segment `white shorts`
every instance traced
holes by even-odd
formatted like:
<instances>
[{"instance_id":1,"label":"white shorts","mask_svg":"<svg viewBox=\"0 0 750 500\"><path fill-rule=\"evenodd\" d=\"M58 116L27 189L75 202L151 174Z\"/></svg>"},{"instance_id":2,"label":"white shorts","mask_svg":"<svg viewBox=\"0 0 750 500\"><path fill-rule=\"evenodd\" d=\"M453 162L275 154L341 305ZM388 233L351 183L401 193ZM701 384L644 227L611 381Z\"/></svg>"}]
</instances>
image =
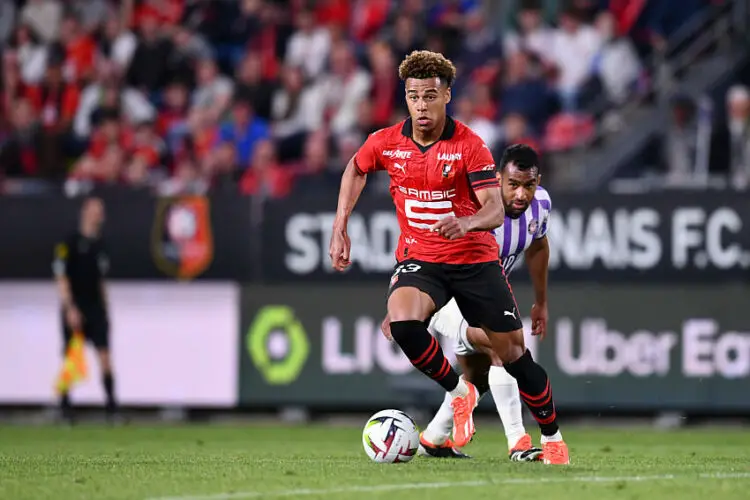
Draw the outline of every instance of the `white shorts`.
<instances>
[{"instance_id":1,"label":"white shorts","mask_svg":"<svg viewBox=\"0 0 750 500\"><path fill-rule=\"evenodd\" d=\"M450 338L456 341L455 355L467 355L476 354L478 351L472 346L467 337L467 329L469 325L463 317L455 299L451 299L445 306L434 314L428 326L428 331L434 336L439 335Z\"/></svg>"}]
</instances>

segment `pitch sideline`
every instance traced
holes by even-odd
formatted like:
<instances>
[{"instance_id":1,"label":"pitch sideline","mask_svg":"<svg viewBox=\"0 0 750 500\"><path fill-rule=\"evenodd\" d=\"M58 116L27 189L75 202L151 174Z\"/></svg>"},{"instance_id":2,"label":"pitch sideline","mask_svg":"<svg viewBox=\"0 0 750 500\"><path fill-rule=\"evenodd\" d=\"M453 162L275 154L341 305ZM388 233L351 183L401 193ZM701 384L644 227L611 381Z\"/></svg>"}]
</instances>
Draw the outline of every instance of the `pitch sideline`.
<instances>
[{"instance_id":1,"label":"pitch sideline","mask_svg":"<svg viewBox=\"0 0 750 500\"><path fill-rule=\"evenodd\" d=\"M328 495L348 493L375 493L415 489L437 489L461 487L476 487L498 485L536 484L543 483L595 483L663 481L680 479L735 480L750 479L750 472L735 472L731 473L713 473L693 475L680 475L676 474L623 476L588 476L548 478L543 477L531 478L513 478L494 481L479 480L473 481L439 482L410 483L313 489L300 489L269 491L265 492L253 491L214 494L210 495L196 495L151 497L144 500L236 500L262 498L277 498L319 495Z\"/></svg>"}]
</instances>

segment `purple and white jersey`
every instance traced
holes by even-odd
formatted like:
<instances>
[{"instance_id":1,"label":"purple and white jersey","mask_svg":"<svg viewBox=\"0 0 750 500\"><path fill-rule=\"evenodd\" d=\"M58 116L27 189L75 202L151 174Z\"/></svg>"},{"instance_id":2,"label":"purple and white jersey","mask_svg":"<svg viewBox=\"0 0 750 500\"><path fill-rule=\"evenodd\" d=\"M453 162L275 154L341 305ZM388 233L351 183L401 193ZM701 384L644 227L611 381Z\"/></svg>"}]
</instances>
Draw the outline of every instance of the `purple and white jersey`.
<instances>
[{"instance_id":1,"label":"purple and white jersey","mask_svg":"<svg viewBox=\"0 0 750 500\"><path fill-rule=\"evenodd\" d=\"M494 231L496 240L500 248L500 258L506 274L510 273L515 264L521 260L526 249L530 247L534 240L542 239L547 234L551 209L551 199L548 192L542 187L538 186L533 199L525 212L515 219L506 216L503 225Z\"/></svg>"}]
</instances>

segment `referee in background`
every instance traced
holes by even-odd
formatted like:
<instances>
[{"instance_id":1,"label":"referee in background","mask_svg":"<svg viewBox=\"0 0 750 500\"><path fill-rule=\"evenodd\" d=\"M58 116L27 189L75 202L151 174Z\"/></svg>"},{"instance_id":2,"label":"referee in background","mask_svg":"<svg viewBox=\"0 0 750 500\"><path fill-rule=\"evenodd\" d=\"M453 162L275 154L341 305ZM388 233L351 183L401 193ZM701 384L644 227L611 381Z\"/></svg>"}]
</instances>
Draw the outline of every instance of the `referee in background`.
<instances>
[{"instance_id":1,"label":"referee in background","mask_svg":"<svg viewBox=\"0 0 750 500\"><path fill-rule=\"evenodd\" d=\"M108 420L112 421L116 415L117 407L114 392L114 384L109 347L109 320L106 290L104 279L109 265L100 236L101 229L104 222L104 205L101 199L94 197L84 199L81 211L78 231L56 245L53 268L60 296L64 342L64 349L75 332L81 332L97 351L99 364L103 378L102 382L106 395L106 412ZM61 396L61 408L63 418L72 422L75 417L68 392Z\"/></svg>"}]
</instances>

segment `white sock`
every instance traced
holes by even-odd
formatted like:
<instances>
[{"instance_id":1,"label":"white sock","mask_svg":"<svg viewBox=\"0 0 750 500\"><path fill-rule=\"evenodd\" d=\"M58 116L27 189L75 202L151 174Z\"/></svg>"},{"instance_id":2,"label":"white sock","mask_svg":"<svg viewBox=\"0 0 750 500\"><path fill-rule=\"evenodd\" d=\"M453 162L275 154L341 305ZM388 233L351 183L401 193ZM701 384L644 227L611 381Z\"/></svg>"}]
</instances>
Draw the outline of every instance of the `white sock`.
<instances>
[{"instance_id":1,"label":"white sock","mask_svg":"<svg viewBox=\"0 0 750 500\"><path fill-rule=\"evenodd\" d=\"M543 444L549 442L559 442L563 440L562 436L560 431L558 430L555 434L551 436L547 436L543 435L541 437L541 443Z\"/></svg>"},{"instance_id":2,"label":"white sock","mask_svg":"<svg viewBox=\"0 0 750 500\"><path fill-rule=\"evenodd\" d=\"M464 397L469 394L469 389L466 383L462 377L461 377L458 384L455 389L449 392L451 398L460 397Z\"/></svg>"},{"instance_id":3,"label":"white sock","mask_svg":"<svg viewBox=\"0 0 750 500\"><path fill-rule=\"evenodd\" d=\"M423 432L423 437L430 443L436 445L442 445L448 438L452 432L453 422L453 410L451 406L452 397L447 392L444 399L438 411Z\"/></svg>"},{"instance_id":4,"label":"white sock","mask_svg":"<svg viewBox=\"0 0 750 500\"><path fill-rule=\"evenodd\" d=\"M509 374L503 367L491 366L489 373L489 383L491 392L499 415L505 431L509 449L510 449L527 433L523 423L522 410L522 405L518 385L516 379Z\"/></svg>"}]
</instances>

